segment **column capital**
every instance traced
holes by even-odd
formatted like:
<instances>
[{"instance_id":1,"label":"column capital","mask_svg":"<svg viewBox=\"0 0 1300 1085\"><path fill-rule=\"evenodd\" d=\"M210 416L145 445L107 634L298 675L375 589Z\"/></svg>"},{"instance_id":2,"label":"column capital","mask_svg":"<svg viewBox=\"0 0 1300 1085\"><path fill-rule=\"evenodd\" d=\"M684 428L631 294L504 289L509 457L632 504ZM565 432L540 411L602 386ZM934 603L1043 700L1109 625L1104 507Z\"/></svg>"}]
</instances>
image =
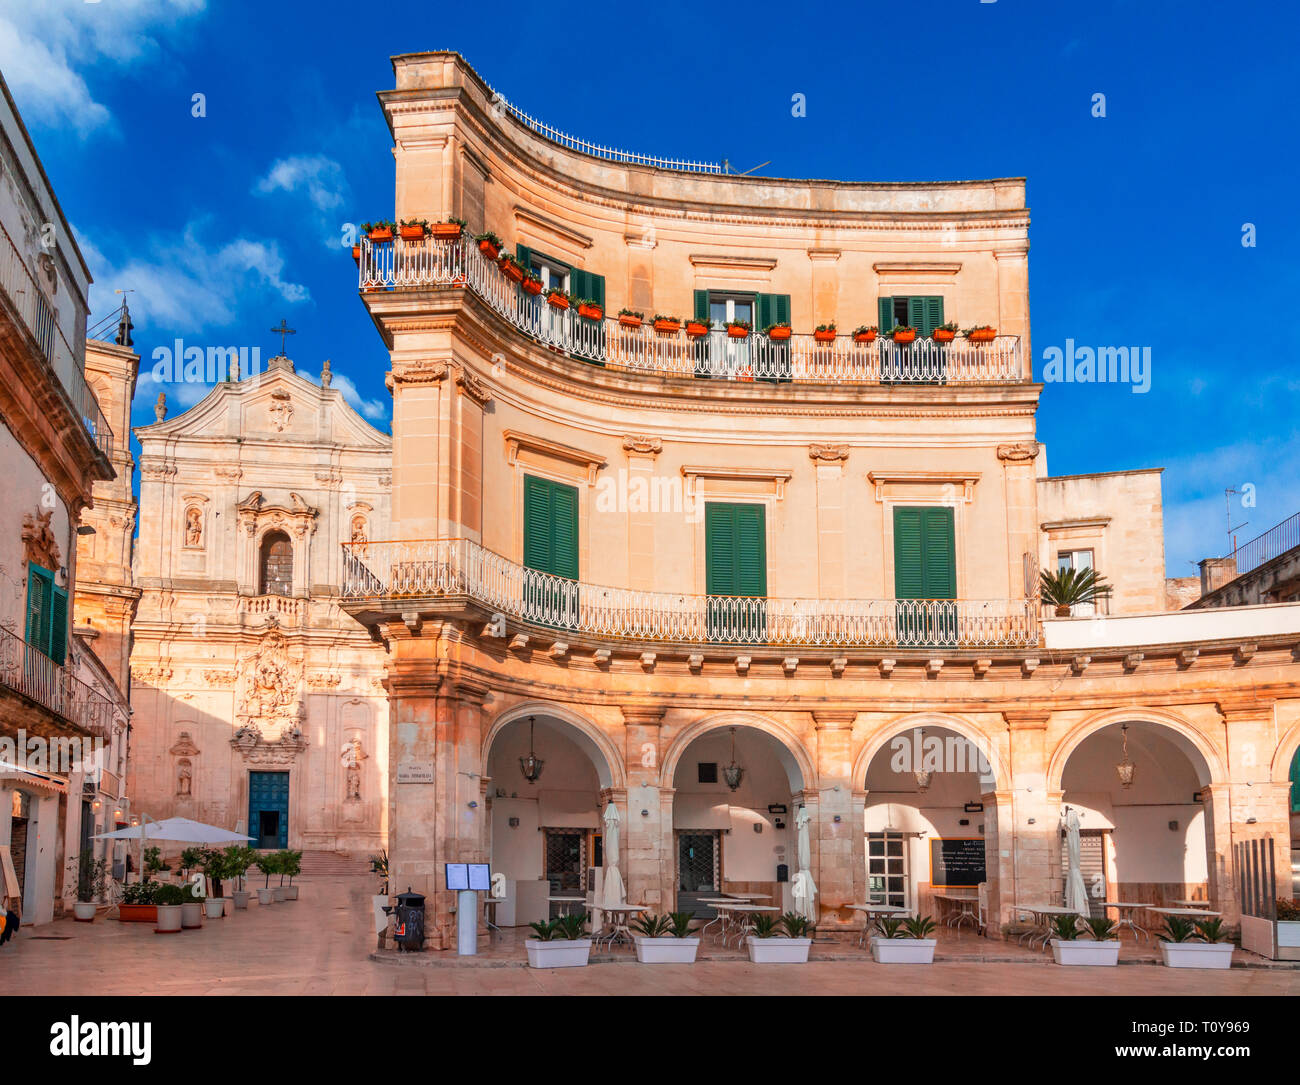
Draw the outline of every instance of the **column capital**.
<instances>
[{"instance_id":1,"label":"column capital","mask_svg":"<svg viewBox=\"0 0 1300 1085\"><path fill-rule=\"evenodd\" d=\"M1250 693L1220 697L1214 704L1226 723L1255 721L1268 723L1272 722L1274 714L1274 701L1262 701Z\"/></svg>"},{"instance_id":2,"label":"column capital","mask_svg":"<svg viewBox=\"0 0 1300 1085\"><path fill-rule=\"evenodd\" d=\"M623 704L619 706L627 726L661 727L667 709L661 705L648 703L646 704Z\"/></svg>"},{"instance_id":3,"label":"column capital","mask_svg":"<svg viewBox=\"0 0 1300 1085\"><path fill-rule=\"evenodd\" d=\"M840 730L851 729L856 719L858 713L854 711L829 711L817 710L812 713L817 730Z\"/></svg>"},{"instance_id":4,"label":"column capital","mask_svg":"<svg viewBox=\"0 0 1300 1085\"><path fill-rule=\"evenodd\" d=\"M1002 714L1010 730L1017 731L1045 730L1051 716L1051 710L1021 709L1004 710Z\"/></svg>"}]
</instances>

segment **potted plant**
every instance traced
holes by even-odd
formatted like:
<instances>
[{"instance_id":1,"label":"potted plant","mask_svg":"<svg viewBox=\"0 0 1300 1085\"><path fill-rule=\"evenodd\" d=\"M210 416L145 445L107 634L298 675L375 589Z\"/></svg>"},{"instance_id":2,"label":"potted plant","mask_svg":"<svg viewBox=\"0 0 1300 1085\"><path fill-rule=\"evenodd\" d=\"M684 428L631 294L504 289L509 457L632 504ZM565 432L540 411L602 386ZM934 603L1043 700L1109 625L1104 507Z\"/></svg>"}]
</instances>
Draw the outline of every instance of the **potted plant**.
<instances>
[{"instance_id":1,"label":"potted plant","mask_svg":"<svg viewBox=\"0 0 1300 1085\"><path fill-rule=\"evenodd\" d=\"M1165 966L1179 968L1230 969L1235 945L1229 941L1221 919L1216 917L1197 920L1194 925L1181 916L1167 916L1159 945Z\"/></svg>"},{"instance_id":2,"label":"potted plant","mask_svg":"<svg viewBox=\"0 0 1300 1085\"><path fill-rule=\"evenodd\" d=\"M95 859L93 851L85 850L68 862L68 866L76 870L76 899L73 906L75 920L81 922L93 922L97 908L96 901L105 893L107 877L107 865L104 859Z\"/></svg>"},{"instance_id":3,"label":"potted plant","mask_svg":"<svg viewBox=\"0 0 1300 1085\"><path fill-rule=\"evenodd\" d=\"M227 877L227 858L224 852L211 848L201 849L198 867L211 882L212 894L204 902L205 915L209 918L222 918L225 914L225 903L222 881Z\"/></svg>"},{"instance_id":4,"label":"potted plant","mask_svg":"<svg viewBox=\"0 0 1300 1085\"><path fill-rule=\"evenodd\" d=\"M361 247L358 245L353 245L351 249L353 261L359 265L360 259Z\"/></svg>"},{"instance_id":5,"label":"potted plant","mask_svg":"<svg viewBox=\"0 0 1300 1085\"><path fill-rule=\"evenodd\" d=\"M641 327L644 320L644 313L624 308L619 311L618 317L618 321L621 326L634 329Z\"/></svg>"},{"instance_id":6,"label":"potted plant","mask_svg":"<svg viewBox=\"0 0 1300 1085\"><path fill-rule=\"evenodd\" d=\"M517 284L522 283L526 271L514 255L506 253L501 255L498 259L498 265L507 279Z\"/></svg>"},{"instance_id":7,"label":"potted plant","mask_svg":"<svg viewBox=\"0 0 1300 1085\"><path fill-rule=\"evenodd\" d=\"M588 963L592 939L583 932L588 915L584 912L564 916L546 921L530 923L537 937L525 939L529 966L535 968L569 967L584 966Z\"/></svg>"},{"instance_id":8,"label":"potted plant","mask_svg":"<svg viewBox=\"0 0 1300 1085\"><path fill-rule=\"evenodd\" d=\"M274 890L269 884L270 875L277 872L280 852L272 852L258 857L256 861L257 868L265 875L265 882L264 887L258 887L257 892L260 905L270 905L277 899Z\"/></svg>"},{"instance_id":9,"label":"potted plant","mask_svg":"<svg viewBox=\"0 0 1300 1085\"><path fill-rule=\"evenodd\" d=\"M480 251L490 259L496 260L500 254L503 244L500 238L489 231L475 236L474 240L477 244Z\"/></svg>"},{"instance_id":10,"label":"potted plant","mask_svg":"<svg viewBox=\"0 0 1300 1085\"><path fill-rule=\"evenodd\" d=\"M888 334L895 344L902 345L912 343L916 337L916 329L905 325L897 325L892 328Z\"/></svg>"},{"instance_id":11,"label":"potted plant","mask_svg":"<svg viewBox=\"0 0 1300 1085\"><path fill-rule=\"evenodd\" d=\"M256 852L248 846L233 845L225 849L224 855L226 860L225 873L234 883L231 896L233 907L237 910L246 910L251 896L244 888L244 882L247 871L256 859Z\"/></svg>"},{"instance_id":12,"label":"potted plant","mask_svg":"<svg viewBox=\"0 0 1300 1085\"><path fill-rule=\"evenodd\" d=\"M124 922L157 922L157 894L162 886L151 880L145 880L124 886L123 898L119 906L119 921Z\"/></svg>"},{"instance_id":13,"label":"potted plant","mask_svg":"<svg viewBox=\"0 0 1300 1085\"><path fill-rule=\"evenodd\" d=\"M387 915L382 909L389 904L389 860L386 850L382 850L378 853L370 856L371 872L379 875L381 882L379 892L372 895L372 910L374 915L376 931L381 931L386 927Z\"/></svg>"},{"instance_id":14,"label":"potted plant","mask_svg":"<svg viewBox=\"0 0 1300 1085\"><path fill-rule=\"evenodd\" d=\"M996 337L996 329L988 325L979 325L965 330L963 333L970 342L977 344L986 344L992 342Z\"/></svg>"},{"instance_id":15,"label":"potted plant","mask_svg":"<svg viewBox=\"0 0 1300 1085\"><path fill-rule=\"evenodd\" d=\"M1105 917L1089 917L1083 921L1091 938L1087 939L1080 938L1079 916L1072 914L1054 917L1052 924L1053 936L1051 942L1055 963L1065 966L1117 966L1120 943L1115 935L1116 923Z\"/></svg>"},{"instance_id":16,"label":"potted plant","mask_svg":"<svg viewBox=\"0 0 1300 1085\"><path fill-rule=\"evenodd\" d=\"M183 891L182 912L182 929L196 929L201 927L207 899L200 884L197 880L192 882L184 882L178 887Z\"/></svg>"},{"instance_id":17,"label":"potted plant","mask_svg":"<svg viewBox=\"0 0 1300 1085\"><path fill-rule=\"evenodd\" d=\"M695 338L699 338L708 334L711 331L709 322L705 320L693 319L687 319L685 326L688 336Z\"/></svg>"},{"instance_id":18,"label":"potted plant","mask_svg":"<svg viewBox=\"0 0 1300 1085\"><path fill-rule=\"evenodd\" d=\"M738 339L746 338L750 335L751 326L750 322L739 320L728 321L726 325L727 334L729 338Z\"/></svg>"},{"instance_id":19,"label":"potted plant","mask_svg":"<svg viewBox=\"0 0 1300 1085\"><path fill-rule=\"evenodd\" d=\"M282 853L280 872L284 895L282 899L287 900L298 900L300 887L293 884L293 878L301 874L302 851L288 850ZM288 884L284 886L284 880L287 876Z\"/></svg>"},{"instance_id":20,"label":"potted plant","mask_svg":"<svg viewBox=\"0 0 1300 1085\"><path fill-rule=\"evenodd\" d=\"M790 340L792 333L792 329L790 323L778 323L769 326L765 329L765 333L770 341L781 341Z\"/></svg>"},{"instance_id":21,"label":"potted plant","mask_svg":"<svg viewBox=\"0 0 1300 1085\"><path fill-rule=\"evenodd\" d=\"M1300 904L1293 900L1280 899L1276 900L1276 914L1274 943L1278 960L1300 960Z\"/></svg>"},{"instance_id":22,"label":"potted plant","mask_svg":"<svg viewBox=\"0 0 1300 1085\"><path fill-rule=\"evenodd\" d=\"M422 240L427 234L429 225L427 220L402 219L399 228L399 235L403 241L415 241Z\"/></svg>"},{"instance_id":23,"label":"potted plant","mask_svg":"<svg viewBox=\"0 0 1300 1085\"><path fill-rule=\"evenodd\" d=\"M1040 590L1042 602L1053 607L1055 618L1069 617L1074 606L1093 603L1099 599L1110 597L1112 589L1104 576L1100 576L1092 569L1067 568L1053 572L1042 570L1040 577Z\"/></svg>"},{"instance_id":24,"label":"potted plant","mask_svg":"<svg viewBox=\"0 0 1300 1085\"><path fill-rule=\"evenodd\" d=\"M186 897L186 889L180 885L167 884L157 886L155 895L156 899L156 933L179 933L182 929L184 908Z\"/></svg>"},{"instance_id":25,"label":"potted plant","mask_svg":"<svg viewBox=\"0 0 1300 1085\"><path fill-rule=\"evenodd\" d=\"M603 316L603 308L599 303L591 299L579 299L576 304L578 315L586 319L593 320L600 320Z\"/></svg>"},{"instance_id":26,"label":"potted plant","mask_svg":"<svg viewBox=\"0 0 1300 1085\"><path fill-rule=\"evenodd\" d=\"M934 341L940 343L949 343L954 340L958 331L958 325L954 322L949 322L944 324L937 326L932 330L931 336Z\"/></svg>"},{"instance_id":27,"label":"potted plant","mask_svg":"<svg viewBox=\"0 0 1300 1085\"><path fill-rule=\"evenodd\" d=\"M162 873L170 873L171 869L170 865L164 863L161 856L161 849L156 846L144 849L144 871L146 880L151 880L154 875Z\"/></svg>"},{"instance_id":28,"label":"potted plant","mask_svg":"<svg viewBox=\"0 0 1300 1085\"><path fill-rule=\"evenodd\" d=\"M566 292L552 287L547 293L546 300L553 307L560 310L566 310L570 308L572 303L572 298Z\"/></svg>"},{"instance_id":29,"label":"potted plant","mask_svg":"<svg viewBox=\"0 0 1300 1085\"><path fill-rule=\"evenodd\" d=\"M817 325L814 334L814 338L817 343L830 343L834 341L837 335L837 329L834 323Z\"/></svg>"},{"instance_id":30,"label":"potted plant","mask_svg":"<svg viewBox=\"0 0 1300 1085\"><path fill-rule=\"evenodd\" d=\"M634 938L638 963L694 963L701 937L690 935L690 925L694 917L690 912L675 912L667 915L647 914L632 921L629 925L636 933Z\"/></svg>"},{"instance_id":31,"label":"potted plant","mask_svg":"<svg viewBox=\"0 0 1300 1085\"><path fill-rule=\"evenodd\" d=\"M877 326L870 326L864 325L856 328L852 334L855 343L864 344L872 343L877 338L878 330Z\"/></svg>"},{"instance_id":32,"label":"potted plant","mask_svg":"<svg viewBox=\"0 0 1300 1085\"><path fill-rule=\"evenodd\" d=\"M931 937L936 925L928 915L920 917L896 918L880 917L876 922L878 934L871 937L871 950L873 958L877 963L894 964L932 964L937 940Z\"/></svg>"},{"instance_id":33,"label":"potted plant","mask_svg":"<svg viewBox=\"0 0 1300 1085\"><path fill-rule=\"evenodd\" d=\"M813 924L809 919L790 911L781 916L779 920L769 915L758 913L754 914L752 932L746 939L750 963L804 963L808 960L812 939Z\"/></svg>"},{"instance_id":34,"label":"potted plant","mask_svg":"<svg viewBox=\"0 0 1300 1085\"><path fill-rule=\"evenodd\" d=\"M461 237L467 225L464 220L451 217L444 223L434 223L429 228L432 235L436 240L452 241L457 240Z\"/></svg>"},{"instance_id":35,"label":"potted plant","mask_svg":"<svg viewBox=\"0 0 1300 1085\"><path fill-rule=\"evenodd\" d=\"M656 332L660 334L674 334L678 332L681 326L680 319L670 315L656 314L653 319L653 327Z\"/></svg>"},{"instance_id":36,"label":"potted plant","mask_svg":"<svg viewBox=\"0 0 1300 1085\"><path fill-rule=\"evenodd\" d=\"M530 295L535 296L540 294L543 288L542 280L530 270L525 270L521 284L524 291Z\"/></svg>"},{"instance_id":37,"label":"potted plant","mask_svg":"<svg viewBox=\"0 0 1300 1085\"><path fill-rule=\"evenodd\" d=\"M393 239L395 224L389 220L379 220L375 222L362 223L361 231L366 234L372 242L384 243L389 242Z\"/></svg>"}]
</instances>

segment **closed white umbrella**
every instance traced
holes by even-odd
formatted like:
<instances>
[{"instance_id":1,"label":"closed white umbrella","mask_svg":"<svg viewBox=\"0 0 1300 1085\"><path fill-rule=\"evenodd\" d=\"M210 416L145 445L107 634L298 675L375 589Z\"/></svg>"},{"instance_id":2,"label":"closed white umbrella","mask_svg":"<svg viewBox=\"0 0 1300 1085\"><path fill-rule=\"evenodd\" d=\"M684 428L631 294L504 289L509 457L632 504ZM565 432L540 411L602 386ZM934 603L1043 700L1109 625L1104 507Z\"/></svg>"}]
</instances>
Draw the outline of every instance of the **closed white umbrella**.
<instances>
[{"instance_id":1,"label":"closed white umbrella","mask_svg":"<svg viewBox=\"0 0 1300 1085\"><path fill-rule=\"evenodd\" d=\"M603 867L604 872L600 905L607 907L617 907L626 903L626 891L618 866L619 824L619 813L614 803L609 802L604 810Z\"/></svg>"},{"instance_id":2,"label":"closed white umbrella","mask_svg":"<svg viewBox=\"0 0 1300 1085\"><path fill-rule=\"evenodd\" d=\"M811 920L815 920L814 898L817 891L811 872L811 854L809 830L810 813L807 807L801 807L796 815L798 871L792 885L792 893L795 903L795 911Z\"/></svg>"},{"instance_id":3,"label":"closed white umbrella","mask_svg":"<svg viewBox=\"0 0 1300 1085\"><path fill-rule=\"evenodd\" d=\"M1080 915L1085 917L1090 913L1086 887L1081 870L1080 824L1077 813L1069 808L1065 818L1068 862L1068 869L1065 898L1065 906Z\"/></svg>"}]
</instances>

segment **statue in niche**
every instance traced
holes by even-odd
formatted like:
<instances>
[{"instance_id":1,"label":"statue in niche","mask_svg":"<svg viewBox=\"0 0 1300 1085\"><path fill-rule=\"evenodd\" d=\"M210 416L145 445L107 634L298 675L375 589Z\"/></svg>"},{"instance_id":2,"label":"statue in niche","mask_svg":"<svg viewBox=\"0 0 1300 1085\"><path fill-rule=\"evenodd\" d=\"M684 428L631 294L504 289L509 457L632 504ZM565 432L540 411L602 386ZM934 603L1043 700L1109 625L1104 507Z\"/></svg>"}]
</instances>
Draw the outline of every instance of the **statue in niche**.
<instances>
[{"instance_id":1,"label":"statue in niche","mask_svg":"<svg viewBox=\"0 0 1300 1085\"><path fill-rule=\"evenodd\" d=\"M190 797L192 793L192 763L187 759L183 758L178 763L177 797Z\"/></svg>"},{"instance_id":2,"label":"statue in niche","mask_svg":"<svg viewBox=\"0 0 1300 1085\"><path fill-rule=\"evenodd\" d=\"M366 526L365 517L358 515L353 517L351 527L351 542L355 545L362 546L367 543Z\"/></svg>"},{"instance_id":3,"label":"statue in niche","mask_svg":"<svg viewBox=\"0 0 1300 1085\"><path fill-rule=\"evenodd\" d=\"M360 737L355 735L349 742L345 744L341 752L341 760L345 770L345 780L346 790L345 801L354 802L360 801L361 797L360 793L362 762L369 758L363 749Z\"/></svg>"},{"instance_id":4,"label":"statue in niche","mask_svg":"<svg viewBox=\"0 0 1300 1085\"><path fill-rule=\"evenodd\" d=\"M197 547L201 545L202 531L201 512L196 508L191 506L186 512L186 545L190 547Z\"/></svg>"}]
</instances>

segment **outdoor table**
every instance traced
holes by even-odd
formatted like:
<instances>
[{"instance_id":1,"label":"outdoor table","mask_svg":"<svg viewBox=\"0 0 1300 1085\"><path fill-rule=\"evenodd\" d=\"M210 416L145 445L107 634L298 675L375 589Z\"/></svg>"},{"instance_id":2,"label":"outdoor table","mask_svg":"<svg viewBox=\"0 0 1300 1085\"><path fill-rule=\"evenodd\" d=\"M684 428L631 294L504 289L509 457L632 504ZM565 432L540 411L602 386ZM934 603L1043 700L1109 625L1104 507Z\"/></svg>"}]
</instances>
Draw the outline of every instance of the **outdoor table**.
<instances>
[{"instance_id":1,"label":"outdoor table","mask_svg":"<svg viewBox=\"0 0 1300 1085\"><path fill-rule=\"evenodd\" d=\"M877 915L890 916L901 914L906 914L907 908L885 904L867 903L855 903L848 905L851 910L865 913L865 921L859 939L859 947L863 946L866 935L871 927L872 917Z\"/></svg>"},{"instance_id":2,"label":"outdoor table","mask_svg":"<svg viewBox=\"0 0 1300 1085\"><path fill-rule=\"evenodd\" d=\"M754 914L762 912L781 912L779 906L742 903L733 906L731 910L741 913L740 920L734 933L735 933L738 945L751 929L751 919Z\"/></svg>"},{"instance_id":3,"label":"outdoor table","mask_svg":"<svg viewBox=\"0 0 1300 1085\"><path fill-rule=\"evenodd\" d=\"M484 905L484 918L486 926L489 931L495 931L499 932L500 928L495 923L496 907L501 903L500 899L489 896L485 896L483 901Z\"/></svg>"},{"instance_id":4,"label":"outdoor table","mask_svg":"<svg viewBox=\"0 0 1300 1085\"><path fill-rule=\"evenodd\" d=\"M1198 908L1203 906L1207 906L1209 902L1204 900L1184 899L1177 899L1170 902L1174 906L1186 908Z\"/></svg>"},{"instance_id":5,"label":"outdoor table","mask_svg":"<svg viewBox=\"0 0 1300 1085\"><path fill-rule=\"evenodd\" d=\"M610 915L611 931L606 938L607 943L611 949L615 942L624 941L633 945L633 939L630 931L629 922L632 916L645 910L643 905L625 903L617 906L602 905L602 910Z\"/></svg>"},{"instance_id":6,"label":"outdoor table","mask_svg":"<svg viewBox=\"0 0 1300 1085\"><path fill-rule=\"evenodd\" d=\"M1150 907L1149 911L1165 915L1209 918L1222 916L1223 912L1200 908L1181 908L1159 907Z\"/></svg>"},{"instance_id":7,"label":"outdoor table","mask_svg":"<svg viewBox=\"0 0 1300 1085\"><path fill-rule=\"evenodd\" d=\"M547 901L553 903L559 903L561 906L561 915L567 915L569 911L568 905L575 903L586 904L586 896L548 896Z\"/></svg>"},{"instance_id":8,"label":"outdoor table","mask_svg":"<svg viewBox=\"0 0 1300 1085\"><path fill-rule=\"evenodd\" d=\"M717 913L713 919L709 920L696 932L703 938L709 927L715 924L723 925L724 916L722 912L717 910L717 905L732 903L734 899L726 897L698 897L698 902L714 908Z\"/></svg>"},{"instance_id":9,"label":"outdoor table","mask_svg":"<svg viewBox=\"0 0 1300 1085\"><path fill-rule=\"evenodd\" d=\"M948 927L959 927L963 920L968 919L978 927L978 918L976 913L971 910L970 905L978 906L978 897L967 894L934 894L934 899L940 903L941 912L944 904L957 906L949 909L950 914L944 922Z\"/></svg>"},{"instance_id":10,"label":"outdoor table","mask_svg":"<svg viewBox=\"0 0 1300 1085\"><path fill-rule=\"evenodd\" d=\"M1042 948L1047 949L1052 935L1050 924L1051 917L1059 915L1078 915L1077 910L1057 905L1019 905L1020 910L1030 912L1034 917L1034 929L1028 933L1028 944L1032 946L1037 939L1042 938Z\"/></svg>"},{"instance_id":11,"label":"outdoor table","mask_svg":"<svg viewBox=\"0 0 1300 1085\"><path fill-rule=\"evenodd\" d=\"M718 912L719 928L717 933L720 944L725 945L731 929L731 912L747 907L743 902L732 899L711 898L708 902Z\"/></svg>"},{"instance_id":12,"label":"outdoor table","mask_svg":"<svg viewBox=\"0 0 1300 1085\"><path fill-rule=\"evenodd\" d=\"M1119 913L1116 923L1116 931L1117 937L1119 928L1127 926L1134 932L1136 943L1141 935L1150 940L1150 933L1136 923L1131 914L1126 916L1125 912L1150 908L1149 904L1140 902L1106 901L1103 907L1116 909Z\"/></svg>"},{"instance_id":13,"label":"outdoor table","mask_svg":"<svg viewBox=\"0 0 1300 1085\"><path fill-rule=\"evenodd\" d=\"M766 901L771 899L770 894L754 893L740 893L724 891L723 896L745 902Z\"/></svg>"}]
</instances>

